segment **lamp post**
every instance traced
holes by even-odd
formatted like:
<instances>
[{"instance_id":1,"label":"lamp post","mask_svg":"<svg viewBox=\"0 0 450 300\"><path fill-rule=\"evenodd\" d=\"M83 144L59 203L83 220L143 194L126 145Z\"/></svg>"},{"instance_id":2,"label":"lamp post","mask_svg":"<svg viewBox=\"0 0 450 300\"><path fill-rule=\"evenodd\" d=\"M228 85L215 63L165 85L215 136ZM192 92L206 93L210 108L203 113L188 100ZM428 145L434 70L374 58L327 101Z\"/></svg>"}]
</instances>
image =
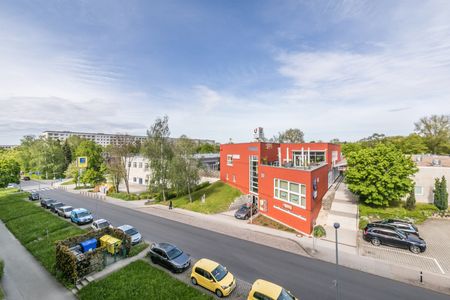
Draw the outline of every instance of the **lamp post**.
<instances>
[{"instance_id":1,"label":"lamp post","mask_svg":"<svg viewBox=\"0 0 450 300\"><path fill-rule=\"evenodd\" d=\"M339 300L339 290L338 273L338 268L339 264L338 259L338 230L340 226L341 225L337 222L333 225L335 229L335 236L336 254L336 292L336 299Z\"/></svg>"}]
</instances>

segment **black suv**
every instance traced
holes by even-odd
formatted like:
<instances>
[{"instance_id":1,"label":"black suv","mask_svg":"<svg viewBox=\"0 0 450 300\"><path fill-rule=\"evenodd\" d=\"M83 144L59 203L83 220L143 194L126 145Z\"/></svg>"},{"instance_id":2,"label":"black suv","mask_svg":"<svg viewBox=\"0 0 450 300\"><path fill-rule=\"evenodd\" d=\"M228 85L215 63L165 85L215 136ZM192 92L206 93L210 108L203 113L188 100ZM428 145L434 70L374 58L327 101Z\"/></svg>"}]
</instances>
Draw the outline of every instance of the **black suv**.
<instances>
[{"instance_id":1,"label":"black suv","mask_svg":"<svg viewBox=\"0 0 450 300\"><path fill-rule=\"evenodd\" d=\"M29 200L33 201L38 200L40 200L40 197L39 193L35 192L33 192L29 194Z\"/></svg>"},{"instance_id":2,"label":"black suv","mask_svg":"<svg viewBox=\"0 0 450 300\"><path fill-rule=\"evenodd\" d=\"M40 201L41 206L47 209L50 208L50 204L57 202L57 201L53 199L45 198Z\"/></svg>"},{"instance_id":3,"label":"black suv","mask_svg":"<svg viewBox=\"0 0 450 300\"><path fill-rule=\"evenodd\" d=\"M185 253L180 249L173 245L168 243L159 243L157 244L152 244L151 248L148 254L152 262L156 264L159 264L173 272L180 273L189 268L191 263L191 259L189 255Z\"/></svg>"},{"instance_id":4,"label":"black suv","mask_svg":"<svg viewBox=\"0 0 450 300\"><path fill-rule=\"evenodd\" d=\"M392 226L406 233L419 235L419 231L417 227L413 224L410 222L402 220L392 219L387 219L380 221L376 221L369 224L367 225L369 226L376 225L374 226L383 225L387 225Z\"/></svg>"},{"instance_id":5,"label":"black suv","mask_svg":"<svg viewBox=\"0 0 450 300\"><path fill-rule=\"evenodd\" d=\"M418 236L414 234L409 234L402 231L392 226L388 225L383 225L377 226L372 224L371 226L366 226L363 233L363 238L367 241L371 242L374 246L378 246L382 244L396 247L400 248L409 249L412 253L418 254L426 250L426 243L423 239Z\"/></svg>"}]
</instances>

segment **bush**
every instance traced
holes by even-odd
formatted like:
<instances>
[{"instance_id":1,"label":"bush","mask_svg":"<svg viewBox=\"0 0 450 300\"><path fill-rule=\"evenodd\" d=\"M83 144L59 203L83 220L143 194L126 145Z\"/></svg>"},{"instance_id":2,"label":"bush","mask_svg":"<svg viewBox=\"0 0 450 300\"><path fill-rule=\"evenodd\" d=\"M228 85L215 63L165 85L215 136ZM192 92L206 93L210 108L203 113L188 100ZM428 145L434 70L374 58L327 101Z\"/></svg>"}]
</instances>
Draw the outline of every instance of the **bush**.
<instances>
[{"instance_id":1,"label":"bush","mask_svg":"<svg viewBox=\"0 0 450 300\"><path fill-rule=\"evenodd\" d=\"M313 230L313 236L316 238L321 238L326 236L326 232L325 228L321 225L316 225Z\"/></svg>"},{"instance_id":2,"label":"bush","mask_svg":"<svg viewBox=\"0 0 450 300\"><path fill-rule=\"evenodd\" d=\"M149 244L145 242L142 242L134 246L132 246L130 252L128 253L128 257L132 257L137 255L149 247Z\"/></svg>"},{"instance_id":3,"label":"bush","mask_svg":"<svg viewBox=\"0 0 450 300\"><path fill-rule=\"evenodd\" d=\"M416 202L415 195L414 186L413 188L408 196L408 197L405 204L405 208L409 210L413 210L415 207Z\"/></svg>"},{"instance_id":4,"label":"bush","mask_svg":"<svg viewBox=\"0 0 450 300\"><path fill-rule=\"evenodd\" d=\"M3 260L0 259L0 282L1 280L3 275L4 269L4 264Z\"/></svg>"},{"instance_id":5,"label":"bush","mask_svg":"<svg viewBox=\"0 0 450 300\"><path fill-rule=\"evenodd\" d=\"M211 185L209 181L205 181L207 182L204 182L196 186L193 190L193 191L197 191L204 188L209 187L207 186Z\"/></svg>"}]
</instances>

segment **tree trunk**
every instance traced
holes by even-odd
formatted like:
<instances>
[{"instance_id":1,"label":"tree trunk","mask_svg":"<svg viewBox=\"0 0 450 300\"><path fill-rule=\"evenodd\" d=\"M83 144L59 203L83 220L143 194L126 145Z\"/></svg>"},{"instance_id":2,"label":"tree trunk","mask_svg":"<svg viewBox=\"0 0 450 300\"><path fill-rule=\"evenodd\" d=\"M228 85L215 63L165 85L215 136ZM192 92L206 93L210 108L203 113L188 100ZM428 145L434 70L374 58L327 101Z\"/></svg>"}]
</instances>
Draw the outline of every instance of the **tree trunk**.
<instances>
[{"instance_id":1,"label":"tree trunk","mask_svg":"<svg viewBox=\"0 0 450 300\"><path fill-rule=\"evenodd\" d=\"M189 199L192 204L192 198L190 186L190 182L188 179L187 183L189 198Z\"/></svg>"}]
</instances>

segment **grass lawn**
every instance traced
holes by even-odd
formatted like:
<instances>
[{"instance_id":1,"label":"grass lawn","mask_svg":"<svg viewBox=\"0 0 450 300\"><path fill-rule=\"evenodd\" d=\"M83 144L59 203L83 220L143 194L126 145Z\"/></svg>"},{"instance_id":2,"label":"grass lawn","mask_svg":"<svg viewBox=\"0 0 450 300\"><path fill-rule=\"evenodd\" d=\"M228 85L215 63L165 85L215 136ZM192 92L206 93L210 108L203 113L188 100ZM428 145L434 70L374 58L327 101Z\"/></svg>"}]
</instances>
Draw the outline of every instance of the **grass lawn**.
<instances>
[{"instance_id":1,"label":"grass lawn","mask_svg":"<svg viewBox=\"0 0 450 300\"><path fill-rule=\"evenodd\" d=\"M99 281L91 283L78 293L78 298L82 300L90 300L107 299L111 300L120 299L150 299L154 300L163 299L169 299L173 300L180 299L213 299L211 295L207 295L188 285L172 277L163 271L153 267L142 259L132 263L118 271Z\"/></svg>"},{"instance_id":2,"label":"grass lawn","mask_svg":"<svg viewBox=\"0 0 450 300\"><path fill-rule=\"evenodd\" d=\"M275 229L293 233L295 233L297 232L293 229L277 222L261 214L252 220L252 224L263 226Z\"/></svg>"},{"instance_id":3,"label":"grass lawn","mask_svg":"<svg viewBox=\"0 0 450 300\"><path fill-rule=\"evenodd\" d=\"M76 183L72 180L67 180L69 181L66 181L60 184L63 185L71 185Z\"/></svg>"},{"instance_id":4,"label":"grass lawn","mask_svg":"<svg viewBox=\"0 0 450 300\"><path fill-rule=\"evenodd\" d=\"M4 222L7 227L33 256L53 275L57 277L66 286L71 287L71 285L58 277L55 268L55 242L76 235L84 233L83 230L61 219L55 215L45 210L26 200L28 195L27 193L17 193L11 194L11 191L7 192L0 190L0 219Z\"/></svg>"},{"instance_id":5,"label":"grass lawn","mask_svg":"<svg viewBox=\"0 0 450 300\"><path fill-rule=\"evenodd\" d=\"M202 213L211 214L222 212L228 210L230 205L234 199L242 194L239 190L228 185L220 181L218 181L210 185L191 194L193 200L192 204L189 200L189 196L184 196L178 197L173 199L173 206L176 207L190 210ZM201 204L201 197L205 194L206 198L206 202ZM160 203L168 205L168 201Z\"/></svg>"},{"instance_id":6,"label":"grass lawn","mask_svg":"<svg viewBox=\"0 0 450 300\"><path fill-rule=\"evenodd\" d=\"M380 208L368 206L364 204L359 204L359 213L360 217L359 224L360 229L362 229L366 226L368 222L384 219L390 218L399 219L408 219L413 222L419 224L423 222L435 212L439 210L432 204L416 203L416 208L410 211L403 207L403 204L397 207Z\"/></svg>"},{"instance_id":7,"label":"grass lawn","mask_svg":"<svg viewBox=\"0 0 450 300\"><path fill-rule=\"evenodd\" d=\"M136 245L131 247L131 249L128 255L128 257L132 257L137 255L149 247L149 244L144 242L142 242Z\"/></svg>"}]
</instances>

